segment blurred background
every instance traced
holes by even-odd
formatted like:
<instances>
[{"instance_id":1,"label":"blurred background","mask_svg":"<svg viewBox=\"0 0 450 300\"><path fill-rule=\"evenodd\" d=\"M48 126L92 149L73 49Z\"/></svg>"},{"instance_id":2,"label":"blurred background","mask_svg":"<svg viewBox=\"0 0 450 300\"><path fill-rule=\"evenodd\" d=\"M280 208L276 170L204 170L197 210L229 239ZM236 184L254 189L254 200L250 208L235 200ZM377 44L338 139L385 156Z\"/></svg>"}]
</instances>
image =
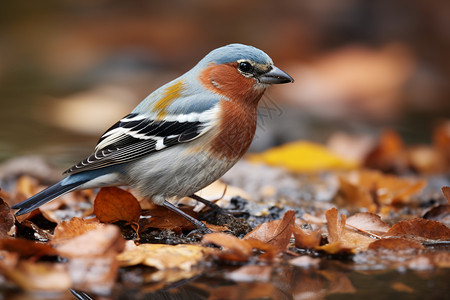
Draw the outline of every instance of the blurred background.
<instances>
[{"instance_id":1,"label":"blurred background","mask_svg":"<svg viewBox=\"0 0 450 300\"><path fill-rule=\"evenodd\" d=\"M325 142L338 131L354 135L377 135L383 128L394 128L407 142L429 143L432 128L440 119L450 118L450 2L445 0L381 0L263 1L251 0L205 1L201 0L145 1L94 0L88 1L50 0L46 1L3 1L0 12L0 160L25 154L42 154L65 167L89 154L101 134L157 87L187 71L208 52L217 47L236 42L253 45L267 52L277 65L295 78L295 83L272 88L262 100L258 132L251 151L260 151L279 144L300 139Z\"/></svg>"}]
</instances>

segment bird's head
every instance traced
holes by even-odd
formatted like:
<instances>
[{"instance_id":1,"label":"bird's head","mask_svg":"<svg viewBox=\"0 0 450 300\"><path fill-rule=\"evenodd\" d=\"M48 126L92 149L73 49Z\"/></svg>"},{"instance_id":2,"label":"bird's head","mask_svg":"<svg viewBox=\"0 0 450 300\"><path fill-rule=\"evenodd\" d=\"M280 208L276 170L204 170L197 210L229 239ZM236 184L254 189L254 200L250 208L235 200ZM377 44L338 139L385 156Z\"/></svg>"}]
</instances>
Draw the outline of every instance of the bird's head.
<instances>
[{"instance_id":1,"label":"bird's head","mask_svg":"<svg viewBox=\"0 0 450 300\"><path fill-rule=\"evenodd\" d=\"M254 47L240 44L231 44L212 51L201 60L196 67L199 72L199 78L202 85L208 89L224 96L230 99L247 99L260 98L265 89L272 84L279 84L293 82L293 78L285 72L274 66L271 58L264 52Z\"/></svg>"}]
</instances>

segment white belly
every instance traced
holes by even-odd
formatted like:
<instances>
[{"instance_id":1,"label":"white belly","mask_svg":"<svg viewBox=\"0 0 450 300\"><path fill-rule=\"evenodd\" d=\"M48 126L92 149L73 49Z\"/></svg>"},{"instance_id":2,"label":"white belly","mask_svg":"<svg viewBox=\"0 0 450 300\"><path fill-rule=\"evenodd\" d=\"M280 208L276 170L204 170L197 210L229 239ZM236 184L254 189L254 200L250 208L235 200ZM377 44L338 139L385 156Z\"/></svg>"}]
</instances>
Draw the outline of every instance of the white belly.
<instances>
[{"instance_id":1,"label":"white belly","mask_svg":"<svg viewBox=\"0 0 450 300\"><path fill-rule=\"evenodd\" d=\"M218 179L235 164L237 160L232 162L214 158L210 156L201 154L193 154L186 150L186 148L178 144L176 147L167 149L153 154L137 161L130 165L128 176L126 180L130 186L134 188L139 193L141 197L151 198L157 204L161 204L166 198L189 196ZM185 151L186 155L180 155L180 151Z\"/></svg>"}]
</instances>

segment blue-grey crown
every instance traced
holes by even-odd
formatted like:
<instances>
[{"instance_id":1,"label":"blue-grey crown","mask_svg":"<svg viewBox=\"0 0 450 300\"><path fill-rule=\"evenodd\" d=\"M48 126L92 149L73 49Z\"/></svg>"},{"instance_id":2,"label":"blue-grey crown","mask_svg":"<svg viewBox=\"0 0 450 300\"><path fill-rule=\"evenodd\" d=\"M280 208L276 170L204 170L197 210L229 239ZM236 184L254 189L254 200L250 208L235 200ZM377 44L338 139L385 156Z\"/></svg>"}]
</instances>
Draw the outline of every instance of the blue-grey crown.
<instances>
[{"instance_id":1,"label":"blue-grey crown","mask_svg":"<svg viewBox=\"0 0 450 300\"><path fill-rule=\"evenodd\" d=\"M211 63L220 64L237 62L239 60L247 60L252 61L258 64L273 64L272 60L266 53L259 49L252 46L245 45L241 44L231 44L216 49L212 51L201 60L199 64L207 64Z\"/></svg>"}]
</instances>

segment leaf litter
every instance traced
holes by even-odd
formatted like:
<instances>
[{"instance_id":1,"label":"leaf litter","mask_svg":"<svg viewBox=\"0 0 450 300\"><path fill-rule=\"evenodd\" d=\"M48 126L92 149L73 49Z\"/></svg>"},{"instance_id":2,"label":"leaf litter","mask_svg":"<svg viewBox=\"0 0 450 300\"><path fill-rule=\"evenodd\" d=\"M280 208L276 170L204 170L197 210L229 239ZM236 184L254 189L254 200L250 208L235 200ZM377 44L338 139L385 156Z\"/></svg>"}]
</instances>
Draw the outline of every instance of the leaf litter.
<instances>
[{"instance_id":1,"label":"leaf litter","mask_svg":"<svg viewBox=\"0 0 450 300\"><path fill-rule=\"evenodd\" d=\"M261 194L253 194L252 189L246 190L246 182L220 191L225 183L216 183L202 194L212 200L216 200L226 212L226 216L186 200L180 202L180 208L191 216L201 219L214 233L203 235L183 218L159 206L137 200L131 192L117 187L72 193L16 219L9 207L42 189L37 180L28 176L18 177L15 191L1 192L0 209L0 264L1 278L10 288L17 287L27 291L39 291L64 293L71 288L101 296L120 295L119 289L132 292L129 297L134 298L168 289L181 292L185 286L200 290L211 299L249 299L271 295L273 299L283 299L286 294L299 300L313 295L318 298L337 293L355 293L356 289L348 275L349 269L360 274L392 270L435 271L450 268L450 240L449 217L450 187L443 185L441 193L427 191L427 176L418 175L406 177L401 174L412 169L427 174L442 171L442 158L449 157L447 139L438 127L431 153L438 153L439 166L419 164L417 157L424 154L407 147L394 132L385 132L357 169L347 164L341 171L332 170L324 175L307 175L294 172L281 171L275 167L264 167L268 173L284 174L284 183L277 187L277 182L259 187ZM305 180L317 191L324 187L328 191L315 199L295 191L295 184L299 190ZM295 159L297 145L290 150L288 144L277 155L289 155L279 160L286 164ZM391 289L405 293L414 293L414 287L398 281L392 283ZM249 173L262 167L244 162ZM291 171L302 170L302 161L296 161ZM217 277L235 283L231 285L217 284ZM270 152L267 157L272 163L277 152ZM264 163L267 156L261 155L257 160ZM292 192L282 194L285 187ZM311 172L312 165L308 162L307 169ZM300 153L309 153L303 147ZM303 284L295 284L301 278ZM335 185L330 191L329 183Z\"/></svg>"}]
</instances>

